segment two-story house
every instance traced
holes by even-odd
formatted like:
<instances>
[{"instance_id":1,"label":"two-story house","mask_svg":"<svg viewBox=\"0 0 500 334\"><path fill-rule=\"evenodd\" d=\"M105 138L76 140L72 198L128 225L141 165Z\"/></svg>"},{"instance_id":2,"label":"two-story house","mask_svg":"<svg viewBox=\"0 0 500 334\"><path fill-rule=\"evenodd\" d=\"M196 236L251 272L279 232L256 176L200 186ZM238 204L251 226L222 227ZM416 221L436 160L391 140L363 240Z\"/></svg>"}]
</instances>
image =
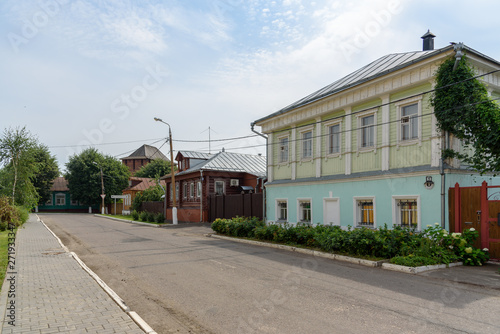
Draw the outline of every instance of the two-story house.
<instances>
[{"instance_id":1,"label":"two-story house","mask_svg":"<svg viewBox=\"0 0 500 334\"><path fill-rule=\"evenodd\" d=\"M434 36L429 32L423 36L424 51L389 54L278 111L252 123L252 128L258 125L267 136L267 150L266 221L310 222L356 227L361 226L376 227L401 225L421 228L437 222L448 228L448 189L458 182L461 186L478 185L485 179L490 184L499 183L499 179L489 175L481 176L468 170L457 161L443 161L441 151L447 144L456 147L461 144L439 130L430 100L435 82L435 72L444 59L456 56L455 45L434 49ZM478 74L500 69L499 62L464 45L460 52L465 53ZM500 96L500 77L498 72L479 78L486 83L493 97Z\"/></svg>"}]
</instances>

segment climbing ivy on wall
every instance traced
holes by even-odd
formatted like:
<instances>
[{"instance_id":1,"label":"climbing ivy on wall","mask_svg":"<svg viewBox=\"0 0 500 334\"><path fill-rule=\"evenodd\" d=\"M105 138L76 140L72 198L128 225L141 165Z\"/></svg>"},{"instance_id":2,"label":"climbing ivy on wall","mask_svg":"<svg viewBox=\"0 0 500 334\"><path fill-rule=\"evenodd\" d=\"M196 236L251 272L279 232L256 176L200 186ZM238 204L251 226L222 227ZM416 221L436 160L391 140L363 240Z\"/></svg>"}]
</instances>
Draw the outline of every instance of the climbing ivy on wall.
<instances>
[{"instance_id":1,"label":"climbing ivy on wall","mask_svg":"<svg viewBox=\"0 0 500 334\"><path fill-rule=\"evenodd\" d=\"M481 174L488 172L500 172L500 108L498 103L489 97L485 84L474 78L475 72L468 62L467 57L463 56L455 68L455 58L449 58L438 68L436 75L436 88L431 99L431 104L434 108L439 128L452 134L463 142L466 149L460 152L449 149L443 151L443 158L453 157L459 159Z\"/></svg>"}]
</instances>

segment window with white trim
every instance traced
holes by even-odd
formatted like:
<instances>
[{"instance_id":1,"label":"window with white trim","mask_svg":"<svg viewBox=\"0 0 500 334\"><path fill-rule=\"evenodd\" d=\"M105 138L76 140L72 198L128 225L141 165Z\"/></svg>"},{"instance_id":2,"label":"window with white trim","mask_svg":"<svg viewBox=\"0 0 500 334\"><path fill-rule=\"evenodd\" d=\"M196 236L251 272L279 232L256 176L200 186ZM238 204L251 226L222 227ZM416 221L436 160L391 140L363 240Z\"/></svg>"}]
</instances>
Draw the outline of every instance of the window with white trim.
<instances>
[{"instance_id":1,"label":"window with white trim","mask_svg":"<svg viewBox=\"0 0 500 334\"><path fill-rule=\"evenodd\" d=\"M187 198L188 194L188 186L187 182L184 182L183 185L183 196L182 196L184 199Z\"/></svg>"},{"instance_id":2,"label":"window with white trim","mask_svg":"<svg viewBox=\"0 0 500 334\"><path fill-rule=\"evenodd\" d=\"M277 201L276 199L276 217L278 221L287 221L288 219L288 209L287 200L278 199Z\"/></svg>"},{"instance_id":3,"label":"window with white trim","mask_svg":"<svg viewBox=\"0 0 500 334\"><path fill-rule=\"evenodd\" d=\"M367 148L374 147L376 138L375 133L375 114L368 115L359 117L359 148Z\"/></svg>"},{"instance_id":4,"label":"window with white trim","mask_svg":"<svg viewBox=\"0 0 500 334\"><path fill-rule=\"evenodd\" d=\"M328 155L332 155L340 153L341 143L341 126L340 122L335 124L331 124L327 125L327 153Z\"/></svg>"},{"instance_id":5,"label":"window with white trim","mask_svg":"<svg viewBox=\"0 0 500 334\"><path fill-rule=\"evenodd\" d=\"M289 161L289 140L288 136L286 137L279 138L279 162L281 163L285 163Z\"/></svg>"},{"instance_id":6,"label":"window with white trim","mask_svg":"<svg viewBox=\"0 0 500 334\"><path fill-rule=\"evenodd\" d=\"M311 200L309 199L304 199L302 200L298 200L298 207L299 213L298 217L299 222L309 223L311 222L312 214Z\"/></svg>"},{"instance_id":7,"label":"window with white trim","mask_svg":"<svg viewBox=\"0 0 500 334\"><path fill-rule=\"evenodd\" d=\"M50 197L45 204L45 205L50 206L54 205L53 204L53 200L52 195L51 193Z\"/></svg>"},{"instance_id":8,"label":"window with white trim","mask_svg":"<svg viewBox=\"0 0 500 334\"><path fill-rule=\"evenodd\" d=\"M398 226L415 229L419 229L420 221L420 196L393 196L393 225Z\"/></svg>"},{"instance_id":9,"label":"window with white trim","mask_svg":"<svg viewBox=\"0 0 500 334\"><path fill-rule=\"evenodd\" d=\"M355 212L355 226L360 227L376 227L375 216L376 218L375 211L375 198L371 197L361 198L363 197L354 197L355 204L354 208Z\"/></svg>"},{"instance_id":10,"label":"window with white trim","mask_svg":"<svg viewBox=\"0 0 500 334\"><path fill-rule=\"evenodd\" d=\"M310 131L306 131L301 133L302 153L302 159L311 159L312 157L313 143L313 133L311 129Z\"/></svg>"},{"instance_id":11,"label":"window with white trim","mask_svg":"<svg viewBox=\"0 0 500 334\"><path fill-rule=\"evenodd\" d=\"M195 186L193 182L191 182L190 185L190 198L194 198L194 196Z\"/></svg>"},{"instance_id":12,"label":"window with white trim","mask_svg":"<svg viewBox=\"0 0 500 334\"><path fill-rule=\"evenodd\" d=\"M196 197L199 198L201 197L202 189L202 185L201 181L198 181L197 184L197 190Z\"/></svg>"},{"instance_id":13,"label":"window with white trim","mask_svg":"<svg viewBox=\"0 0 500 334\"><path fill-rule=\"evenodd\" d=\"M418 109L418 103L414 103L406 106L402 106L400 110L401 114L401 141L417 139L419 138Z\"/></svg>"},{"instance_id":14,"label":"window with white trim","mask_svg":"<svg viewBox=\"0 0 500 334\"><path fill-rule=\"evenodd\" d=\"M215 194L218 195L223 195L225 191L225 182L223 181L215 181Z\"/></svg>"},{"instance_id":15,"label":"window with white trim","mask_svg":"<svg viewBox=\"0 0 500 334\"><path fill-rule=\"evenodd\" d=\"M66 203L66 195L64 194L57 194L55 195L56 205L59 206L64 206Z\"/></svg>"},{"instance_id":16,"label":"window with white trim","mask_svg":"<svg viewBox=\"0 0 500 334\"><path fill-rule=\"evenodd\" d=\"M175 188L176 192L176 201L180 200L179 199L179 189L180 187L179 182L176 182Z\"/></svg>"}]
</instances>

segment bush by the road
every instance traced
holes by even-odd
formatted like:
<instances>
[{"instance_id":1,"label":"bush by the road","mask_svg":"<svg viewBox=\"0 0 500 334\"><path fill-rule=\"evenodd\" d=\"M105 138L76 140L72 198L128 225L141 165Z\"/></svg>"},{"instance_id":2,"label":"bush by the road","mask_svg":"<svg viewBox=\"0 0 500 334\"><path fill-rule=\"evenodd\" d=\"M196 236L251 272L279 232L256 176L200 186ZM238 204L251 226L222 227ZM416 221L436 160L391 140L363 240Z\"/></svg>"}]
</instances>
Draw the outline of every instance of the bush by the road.
<instances>
[{"instance_id":1,"label":"bush by the road","mask_svg":"<svg viewBox=\"0 0 500 334\"><path fill-rule=\"evenodd\" d=\"M362 228L351 228L343 229L339 226L300 224L295 225L284 223L277 224L273 223L267 224L255 218L236 217L232 219L216 219L212 224L212 229L220 234L236 237L240 237L319 249L327 252L374 258L391 259L392 263L410 266L415 266L440 263L446 264L458 261L463 261L465 265L483 265L490 257L487 249L481 250L473 247L473 244L479 234L474 229L466 230L462 234L458 233L448 234L448 232L440 228L439 224L429 225L422 232L417 232L413 229L404 228L397 226L390 230L387 226L378 229Z\"/></svg>"}]
</instances>

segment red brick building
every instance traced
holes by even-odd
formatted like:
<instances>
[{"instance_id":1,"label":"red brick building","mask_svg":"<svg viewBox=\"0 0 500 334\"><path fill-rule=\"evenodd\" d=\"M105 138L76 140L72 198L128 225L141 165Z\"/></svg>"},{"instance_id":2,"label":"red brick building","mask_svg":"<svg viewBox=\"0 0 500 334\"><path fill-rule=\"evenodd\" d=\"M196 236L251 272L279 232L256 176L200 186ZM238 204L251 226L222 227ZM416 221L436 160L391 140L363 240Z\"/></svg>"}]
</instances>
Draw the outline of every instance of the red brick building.
<instances>
[{"instance_id":1,"label":"red brick building","mask_svg":"<svg viewBox=\"0 0 500 334\"><path fill-rule=\"evenodd\" d=\"M127 166L132 174L135 174L135 172L152 161L156 159L161 159L166 161L170 161L160 150L155 147L148 145L143 145L129 156L121 159L123 164Z\"/></svg>"}]
</instances>

